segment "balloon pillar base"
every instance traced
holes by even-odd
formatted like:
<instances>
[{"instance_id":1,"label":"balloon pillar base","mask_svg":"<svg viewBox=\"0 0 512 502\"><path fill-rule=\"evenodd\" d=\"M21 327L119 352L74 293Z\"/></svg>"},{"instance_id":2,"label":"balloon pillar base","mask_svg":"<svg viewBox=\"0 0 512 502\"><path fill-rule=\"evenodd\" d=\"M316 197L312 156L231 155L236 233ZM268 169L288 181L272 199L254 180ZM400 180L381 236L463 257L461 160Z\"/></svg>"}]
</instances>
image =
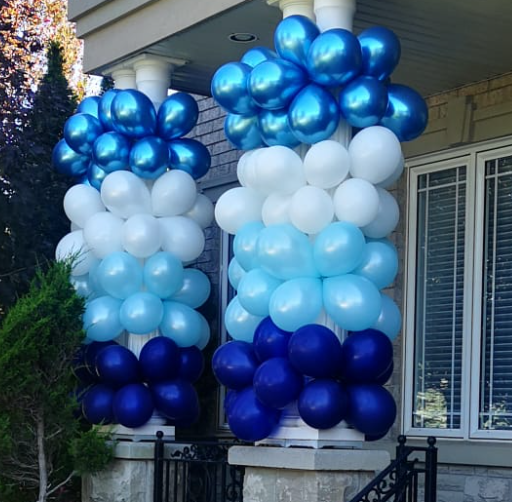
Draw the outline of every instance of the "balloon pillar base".
<instances>
[{"instance_id":1,"label":"balloon pillar base","mask_svg":"<svg viewBox=\"0 0 512 502\"><path fill-rule=\"evenodd\" d=\"M175 439L175 428L176 427L149 423L137 428L130 428L117 424L113 426L105 426L105 431L110 431L117 440L138 442L141 441L154 441L156 438L157 431L162 431L164 435L165 439Z\"/></svg>"}]
</instances>

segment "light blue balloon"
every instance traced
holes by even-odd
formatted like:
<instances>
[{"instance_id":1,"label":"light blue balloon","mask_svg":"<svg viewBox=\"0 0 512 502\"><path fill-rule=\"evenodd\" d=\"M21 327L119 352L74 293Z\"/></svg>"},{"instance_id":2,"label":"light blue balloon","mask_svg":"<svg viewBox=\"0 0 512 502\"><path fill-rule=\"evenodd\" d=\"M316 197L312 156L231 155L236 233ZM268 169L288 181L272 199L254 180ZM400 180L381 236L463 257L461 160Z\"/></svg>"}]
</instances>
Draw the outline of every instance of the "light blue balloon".
<instances>
[{"instance_id":1,"label":"light blue balloon","mask_svg":"<svg viewBox=\"0 0 512 502\"><path fill-rule=\"evenodd\" d=\"M181 260L172 254L167 252L162 251L154 254L147 259L144 265L143 272L144 283L148 291L163 299L168 298L179 291L183 287L184 275L184 270Z\"/></svg>"},{"instance_id":2,"label":"light blue balloon","mask_svg":"<svg viewBox=\"0 0 512 502\"><path fill-rule=\"evenodd\" d=\"M401 53L401 48L399 39L392 31L384 27L375 26L367 29L360 33L358 37L361 46L362 56L362 68L363 74L375 77L380 80L386 80L391 74L398 64Z\"/></svg>"},{"instance_id":3,"label":"light blue balloon","mask_svg":"<svg viewBox=\"0 0 512 502\"><path fill-rule=\"evenodd\" d=\"M103 134L97 138L93 146L92 155L93 161L104 171L108 173L120 170L125 170L129 168L129 158L131 146L131 142L123 135L114 131L110 131Z\"/></svg>"},{"instance_id":4,"label":"light blue balloon","mask_svg":"<svg viewBox=\"0 0 512 502\"><path fill-rule=\"evenodd\" d=\"M307 236L298 230L292 224L277 224L268 226L261 231L257 244L258 257L261 268L272 275L280 279L285 280L301 277L318 277L319 274L314 265L313 250L312 246Z\"/></svg>"},{"instance_id":5,"label":"light blue balloon","mask_svg":"<svg viewBox=\"0 0 512 502\"><path fill-rule=\"evenodd\" d=\"M111 104L111 121L114 130L131 138L141 138L150 135L154 135L156 131L156 111L150 99L143 93L134 89L126 89L118 92L114 97Z\"/></svg>"},{"instance_id":6,"label":"light blue balloon","mask_svg":"<svg viewBox=\"0 0 512 502\"><path fill-rule=\"evenodd\" d=\"M90 96L83 99L77 108L77 113L85 113L93 116L99 120L99 106L100 98L97 96Z\"/></svg>"},{"instance_id":7,"label":"light blue balloon","mask_svg":"<svg viewBox=\"0 0 512 502\"><path fill-rule=\"evenodd\" d=\"M252 343L255 330L264 317L251 314L242 307L237 296L235 296L229 303L224 315L225 327L229 335L235 340L240 340Z\"/></svg>"},{"instance_id":8,"label":"light blue balloon","mask_svg":"<svg viewBox=\"0 0 512 502\"><path fill-rule=\"evenodd\" d=\"M290 148L294 148L300 144L300 142L293 133L290 127L287 109L282 109L280 110L262 110L258 116L258 122L261 136L265 144L269 146L282 145Z\"/></svg>"},{"instance_id":9,"label":"light blue balloon","mask_svg":"<svg viewBox=\"0 0 512 502\"><path fill-rule=\"evenodd\" d=\"M94 116L84 113L77 113L79 114L72 115L66 122L64 126L64 138L70 147L77 152L86 155L90 155L95 141L103 132L103 128L99 120Z\"/></svg>"},{"instance_id":10,"label":"light blue balloon","mask_svg":"<svg viewBox=\"0 0 512 502\"><path fill-rule=\"evenodd\" d=\"M364 277L374 283L377 288L381 289L391 285L395 278L398 271L398 255L396 249L390 241L383 239L371 241L366 244L360 265L354 270L354 274Z\"/></svg>"},{"instance_id":11,"label":"light blue balloon","mask_svg":"<svg viewBox=\"0 0 512 502\"><path fill-rule=\"evenodd\" d=\"M307 66L309 74L312 80L320 85L333 87L336 86L344 85L360 74L362 67L361 47L357 37L347 30L339 28L334 28L321 33L312 43L308 53L307 62Z\"/></svg>"},{"instance_id":12,"label":"light blue balloon","mask_svg":"<svg viewBox=\"0 0 512 502\"><path fill-rule=\"evenodd\" d=\"M170 168L181 170L186 172L195 179L199 179L207 173L211 165L211 156L207 147L197 140L186 138L172 140L169 144L170 164Z\"/></svg>"},{"instance_id":13,"label":"light blue balloon","mask_svg":"<svg viewBox=\"0 0 512 502\"><path fill-rule=\"evenodd\" d=\"M385 294L381 294L382 305L380 314L376 322L370 327L380 331L387 335L391 340L395 340L400 332L402 324L402 317L399 309L395 302Z\"/></svg>"},{"instance_id":14,"label":"light blue balloon","mask_svg":"<svg viewBox=\"0 0 512 502\"><path fill-rule=\"evenodd\" d=\"M224 132L228 140L236 149L245 150L250 150L264 146L264 144L259 130L258 117L256 116L245 116L234 114L227 114L224 125Z\"/></svg>"},{"instance_id":15,"label":"light blue balloon","mask_svg":"<svg viewBox=\"0 0 512 502\"><path fill-rule=\"evenodd\" d=\"M120 321L120 309L122 301L109 296L102 296L87 303L83 317L83 324L86 335L89 339L99 342L109 341L118 337L123 332L123 327Z\"/></svg>"},{"instance_id":16,"label":"light blue balloon","mask_svg":"<svg viewBox=\"0 0 512 502\"><path fill-rule=\"evenodd\" d=\"M233 251L238 263L245 271L249 271L259 266L258 262L257 245L257 241L261 231L266 227L261 221L254 221L244 224L237 232L233 241Z\"/></svg>"},{"instance_id":17,"label":"light blue balloon","mask_svg":"<svg viewBox=\"0 0 512 502\"><path fill-rule=\"evenodd\" d=\"M338 126L340 115L338 104L332 95L325 89L315 84L310 84L302 89L295 97L289 107L288 115L290 127L295 137L303 143L312 144L329 138L334 132Z\"/></svg>"},{"instance_id":18,"label":"light blue balloon","mask_svg":"<svg viewBox=\"0 0 512 502\"><path fill-rule=\"evenodd\" d=\"M237 290L240 282L243 277L246 273L246 272L240 265L234 256L230 261L228 268L228 280L231 286L236 290Z\"/></svg>"},{"instance_id":19,"label":"light blue balloon","mask_svg":"<svg viewBox=\"0 0 512 502\"><path fill-rule=\"evenodd\" d=\"M360 331L371 327L376 321L380 314L382 301L380 293L375 285L366 278L352 274L347 274L340 276L325 278L323 284L323 297L324 307L327 313L340 328L352 331Z\"/></svg>"},{"instance_id":20,"label":"light blue balloon","mask_svg":"<svg viewBox=\"0 0 512 502\"><path fill-rule=\"evenodd\" d=\"M382 82L373 77L365 76L360 76L349 83L340 91L339 100L341 113L347 122L354 127L361 128L369 127L378 124L384 115L386 111L388 103L388 95L386 85Z\"/></svg>"},{"instance_id":21,"label":"light blue balloon","mask_svg":"<svg viewBox=\"0 0 512 502\"><path fill-rule=\"evenodd\" d=\"M90 162L89 166L88 166L86 179L89 185L95 188L99 191L101 190L101 186L103 181L108 174L102 169L94 162ZM84 181L81 182L84 183Z\"/></svg>"},{"instance_id":22,"label":"light blue balloon","mask_svg":"<svg viewBox=\"0 0 512 502\"><path fill-rule=\"evenodd\" d=\"M335 276L348 273L355 269L361 263L366 243L363 233L358 227L349 222L335 222L324 228L317 236L313 245L313 253L316 267L322 276L327 277Z\"/></svg>"},{"instance_id":23,"label":"light blue balloon","mask_svg":"<svg viewBox=\"0 0 512 502\"><path fill-rule=\"evenodd\" d=\"M198 269L190 268L185 268L183 272L183 286L170 298L175 302L182 303L192 308L197 308L205 303L209 296L210 296L211 288L210 282L207 275Z\"/></svg>"},{"instance_id":24,"label":"light blue balloon","mask_svg":"<svg viewBox=\"0 0 512 502\"><path fill-rule=\"evenodd\" d=\"M96 272L99 281L102 287L107 293L116 298L125 299L137 292L141 289L143 282L143 274L141 265L135 257L125 252L115 252L106 256L100 264Z\"/></svg>"},{"instance_id":25,"label":"light blue balloon","mask_svg":"<svg viewBox=\"0 0 512 502\"><path fill-rule=\"evenodd\" d=\"M284 18L278 25L274 33L274 43L276 51L281 58L286 59L304 68L307 68L307 56L311 45L319 34L319 30L315 23L306 17L298 15L294 15Z\"/></svg>"},{"instance_id":26,"label":"light blue balloon","mask_svg":"<svg viewBox=\"0 0 512 502\"><path fill-rule=\"evenodd\" d=\"M91 266L89 270L89 281L92 292L94 297L107 296L109 295L102 286L98 273L99 265L100 267L101 261L99 260L94 262Z\"/></svg>"},{"instance_id":27,"label":"light blue balloon","mask_svg":"<svg viewBox=\"0 0 512 502\"><path fill-rule=\"evenodd\" d=\"M277 58L277 54L273 51L263 46L258 46L250 49L243 55L240 62L246 64L253 68L260 63L264 61Z\"/></svg>"},{"instance_id":28,"label":"light blue balloon","mask_svg":"<svg viewBox=\"0 0 512 502\"><path fill-rule=\"evenodd\" d=\"M73 177L81 177L87 174L87 169L90 162L90 157L87 155L81 154L72 149L67 143L65 139L61 139L55 146L52 152L52 164L55 169L62 174Z\"/></svg>"},{"instance_id":29,"label":"light blue balloon","mask_svg":"<svg viewBox=\"0 0 512 502\"><path fill-rule=\"evenodd\" d=\"M251 115L255 113L256 107L249 94L247 88L247 82L252 69L249 65L238 62L231 62L221 66L214 74L211 81L211 93L217 104L230 113L245 115Z\"/></svg>"},{"instance_id":30,"label":"light blue balloon","mask_svg":"<svg viewBox=\"0 0 512 502\"><path fill-rule=\"evenodd\" d=\"M125 330L132 334L148 334L157 329L163 318L164 311L161 299L152 293L146 292L138 292L133 294L124 300L120 310L120 320Z\"/></svg>"},{"instance_id":31,"label":"light blue balloon","mask_svg":"<svg viewBox=\"0 0 512 502\"><path fill-rule=\"evenodd\" d=\"M158 135L163 139L167 141L178 138L187 134L192 130L196 123L199 115L199 110L196 100L189 94L182 92L178 92L167 97L161 105L157 114L157 125Z\"/></svg>"},{"instance_id":32,"label":"light blue balloon","mask_svg":"<svg viewBox=\"0 0 512 502\"><path fill-rule=\"evenodd\" d=\"M251 314L265 317L269 315L269 302L271 297L274 292L283 282L261 269L257 268L247 272L241 280L237 289L238 300L241 306Z\"/></svg>"},{"instance_id":33,"label":"light blue balloon","mask_svg":"<svg viewBox=\"0 0 512 502\"><path fill-rule=\"evenodd\" d=\"M204 326L200 317L199 313L192 308L184 304L172 301L165 301L163 304L163 317L160 326L160 330L163 336L170 338L180 347L189 347L194 345L200 341L204 330Z\"/></svg>"},{"instance_id":34,"label":"light blue balloon","mask_svg":"<svg viewBox=\"0 0 512 502\"><path fill-rule=\"evenodd\" d=\"M310 324L315 322L320 314L323 306L322 283L320 279L310 278L297 278L285 282L276 289L270 298L269 311L270 316L273 322L281 329L292 332L305 325Z\"/></svg>"},{"instance_id":35,"label":"light blue balloon","mask_svg":"<svg viewBox=\"0 0 512 502\"><path fill-rule=\"evenodd\" d=\"M89 279L89 273L81 276L70 276L69 280L73 286L78 296L87 299L93 296L93 291Z\"/></svg>"},{"instance_id":36,"label":"light blue balloon","mask_svg":"<svg viewBox=\"0 0 512 502\"><path fill-rule=\"evenodd\" d=\"M155 136L147 136L134 143L130 151L129 162L132 172L141 178L150 179L155 179L167 171L169 164L169 149L167 143L160 138Z\"/></svg>"},{"instance_id":37,"label":"light blue balloon","mask_svg":"<svg viewBox=\"0 0 512 502\"><path fill-rule=\"evenodd\" d=\"M283 59L271 59L261 63L253 69L249 76L247 85L249 93L256 104L265 109L273 110L280 109L287 107L295 96L307 83L307 75L301 68L294 64Z\"/></svg>"},{"instance_id":38,"label":"light blue balloon","mask_svg":"<svg viewBox=\"0 0 512 502\"><path fill-rule=\"evenodd\" d=\"M111 107L114 97L121 91L118 89L110 89L101 96L99 103L98 112L100 121L106 131L113 130L114 128L112 121Z\"/></svg>"}]
</instances>

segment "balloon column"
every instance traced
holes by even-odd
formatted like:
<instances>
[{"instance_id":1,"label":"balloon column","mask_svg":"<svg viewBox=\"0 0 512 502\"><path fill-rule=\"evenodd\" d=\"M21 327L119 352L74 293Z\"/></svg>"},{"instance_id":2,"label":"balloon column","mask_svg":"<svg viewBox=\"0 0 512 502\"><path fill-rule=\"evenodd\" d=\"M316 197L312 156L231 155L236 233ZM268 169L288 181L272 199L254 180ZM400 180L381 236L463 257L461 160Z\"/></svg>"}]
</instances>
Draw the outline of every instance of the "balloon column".
<instances>
[{"instance_id":1,"label":"balloon column","mask_svg":"<svg viewBox=\"0 0 512 502\"><path fill-rule=\"evenodd\" d=\"M313 21L301 16L289 16L277 26L274 38L276 52L263 48L250 49L239 62L225 64L213 75L212 95L228 113L225 123L226 136L237 148L248 150L240 159L236 170L241 186L228 191L218 201L214 213L220 227L234 236L234 256L228 268L229 281L237 293L226 309L225 324L232 341L219 348L212 363L219 382L233 391L225 403L229 424L236 435L245 440L262 440L278 425L280 409L296 402L300 416L311 427L325 430L345 420L372 440L386 434L396 416L396 404L383 385L392 373L392 342L402 327L400 311L392 299L381 291L392 284L398 271L397 250L388 237L399 221L399 205L387 189L401 176L404 166L400 142L414 139L425 129L428 117L426 104L417 92L405 86L390 83L389 78L400 58L400 43L393 31L379 27L367 29L357 37L347 30L333 29L320 33ZM346 147L336 140L340 121L359 129ZM326 316L349 335L343 343L322 321ZM304 144L311 145L302 158L293 148Z\"/></svg>"},{"instance_id":2,"label":"balloon column","mask_svg":"<svg viewBox=\"0 0 512 502\"><path fill-rule=\"evenodd\" d=\"M182 137L195 126L198 116L197 102L189 95L182 93L171 94L157 111L147 96L136 90L110 90L101 97L86 98L65 125L64 138L54 147L53 162L58 171L75 177L80 182L70 188L64 198L64 209L71 222L71 230L59 243L56 250L57 260L73 257L74 263L70 280L87 302L83 320L87 338L84 352L86 359L86 380L94 384L83 396L83 412L91 423L115 421L128 427L138 427L145 424L155 409L174 423L189 424L198 418L199 406L193 384L204 366L201 351L207 345L210 336L208 323L196 309L206 301L210 293L210 282L201 270L185 267L202 253L205 244L204 229L213 221L213 205L204 195L198 194L195 180L204 175L210 167L210 156L206 147L197 141ZM123 333L156 336L143 345L139 358L128 349L112 342Z\"/></svg>"}]
</instances>

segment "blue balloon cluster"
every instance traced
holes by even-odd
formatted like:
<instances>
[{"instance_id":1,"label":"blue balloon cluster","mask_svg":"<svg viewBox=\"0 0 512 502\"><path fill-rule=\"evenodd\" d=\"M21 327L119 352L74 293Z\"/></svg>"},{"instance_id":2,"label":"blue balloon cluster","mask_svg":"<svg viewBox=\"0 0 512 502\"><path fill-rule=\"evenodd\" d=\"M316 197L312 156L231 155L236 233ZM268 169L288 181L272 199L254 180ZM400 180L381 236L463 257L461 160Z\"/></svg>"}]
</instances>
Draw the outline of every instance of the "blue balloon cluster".
<instances>
[{"instance_id":1,"label":"blue balloon cluster","mask_svg":"<svg viewBox=\"0 0 512 502\"><path fill-rule=\"evenodd\" d=\"M393 424L396 417L396 405L392 396L383 386L391 375L393 368L393 349L390 339L380 331L371 329L351 333L342 344L331 330L321 325L311 324L303 326L292 333L282 330L268 316L257 326L253 343L235 340L218 348L213 357L213 370L218 381L229 389L225 402L225 407L230 427L234 434L242 440L257 441L268 437L278 425L282 410L296 402L300 416L306 424L317 429L329 429L344 420L369 437L383 436Z\"/></svg>"},{"instance_id":2,"label":"blue balloon cluster","mask_svg":"<svg viewBox=\"0 0 512 502\"><path fill-rule=\"evenodd\" d=\"M249 150L264 146L282 145L294 148L301 143L313 144L329 138L336 129L341 117L354 127L361 128L379 124L388 128L402 141L409 141L419 136L427 125L428 109L421 95L406 85L391 84L388 79L400 60L401 44L393 32L383 27L373 27L364 31L357 37L347 30L336 28L320 33L314 22L303 16L294 15L286 18L277 26L274 36L275 52L263 47L251 48L239 62L230 62L220 67L212 78L211 92L217 103L228 112L224 128L227 139L238 149Z\"/></svg>"},{"instance_id":3,"label":"blue balloon cluster","mask_svg":"<svg viewBox=\"0 0 512 502\"><path fill-rule=\"evenodd\" d=\"M101 97L88 97L81 102L76 113L67 120L64 129L64 138L58 142L53 151L52 164L60 172L100 189L103 179L110 173L121 170L130 170L142 178L154 180L169 169L176 169L185 171L195 179L204 176L210 167L211 157L206 147L198 141L182 137L192 130L198 120L198 106L193 97L185 93L176 93L167 97L157 112L149 98L141 92L133 89L123 90L110 89Z\"/></svg>"},{"instance_id":4,"label":"blue balloon cluster","mask_svg":"<svg viewBox=\"0 0 512 502\"><path fill-rule=\"evenodd\" d=\"M180 348L170 339L160 336L147 341L138 358L128 349L114 342L93 342L82 347L74 362L74 371L80 381L80 388L84 389L79 394L82 415L90 424L104 424L117 423L130 428L136 428L145 424L156 410L173 425L191 426L198 418L200 410L198 397L193 385L201 376L204 366L203 355L197 347Z\"/></svg>"}]
</instances>

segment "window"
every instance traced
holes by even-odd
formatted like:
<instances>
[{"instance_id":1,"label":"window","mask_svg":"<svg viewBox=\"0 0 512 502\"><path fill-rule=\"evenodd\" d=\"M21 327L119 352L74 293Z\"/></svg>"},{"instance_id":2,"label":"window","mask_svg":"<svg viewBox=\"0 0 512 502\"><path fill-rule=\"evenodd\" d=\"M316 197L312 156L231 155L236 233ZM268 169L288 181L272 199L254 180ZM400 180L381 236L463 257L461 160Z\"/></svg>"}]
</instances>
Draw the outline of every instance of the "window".
<instances>
[{"instance_id":1,"label":"window","mask_svg":"<svg viewBox=\"0 0 512 502\"><path fill-rule=\"evenodd\" d=\"M404 405L404 429L408 435L429 435L469 439L512 439L512 148L504 141L479 145L466 150L452 150L447 154L414 160L409 166L407 285Z\"/></svg>"}]
</instances>

